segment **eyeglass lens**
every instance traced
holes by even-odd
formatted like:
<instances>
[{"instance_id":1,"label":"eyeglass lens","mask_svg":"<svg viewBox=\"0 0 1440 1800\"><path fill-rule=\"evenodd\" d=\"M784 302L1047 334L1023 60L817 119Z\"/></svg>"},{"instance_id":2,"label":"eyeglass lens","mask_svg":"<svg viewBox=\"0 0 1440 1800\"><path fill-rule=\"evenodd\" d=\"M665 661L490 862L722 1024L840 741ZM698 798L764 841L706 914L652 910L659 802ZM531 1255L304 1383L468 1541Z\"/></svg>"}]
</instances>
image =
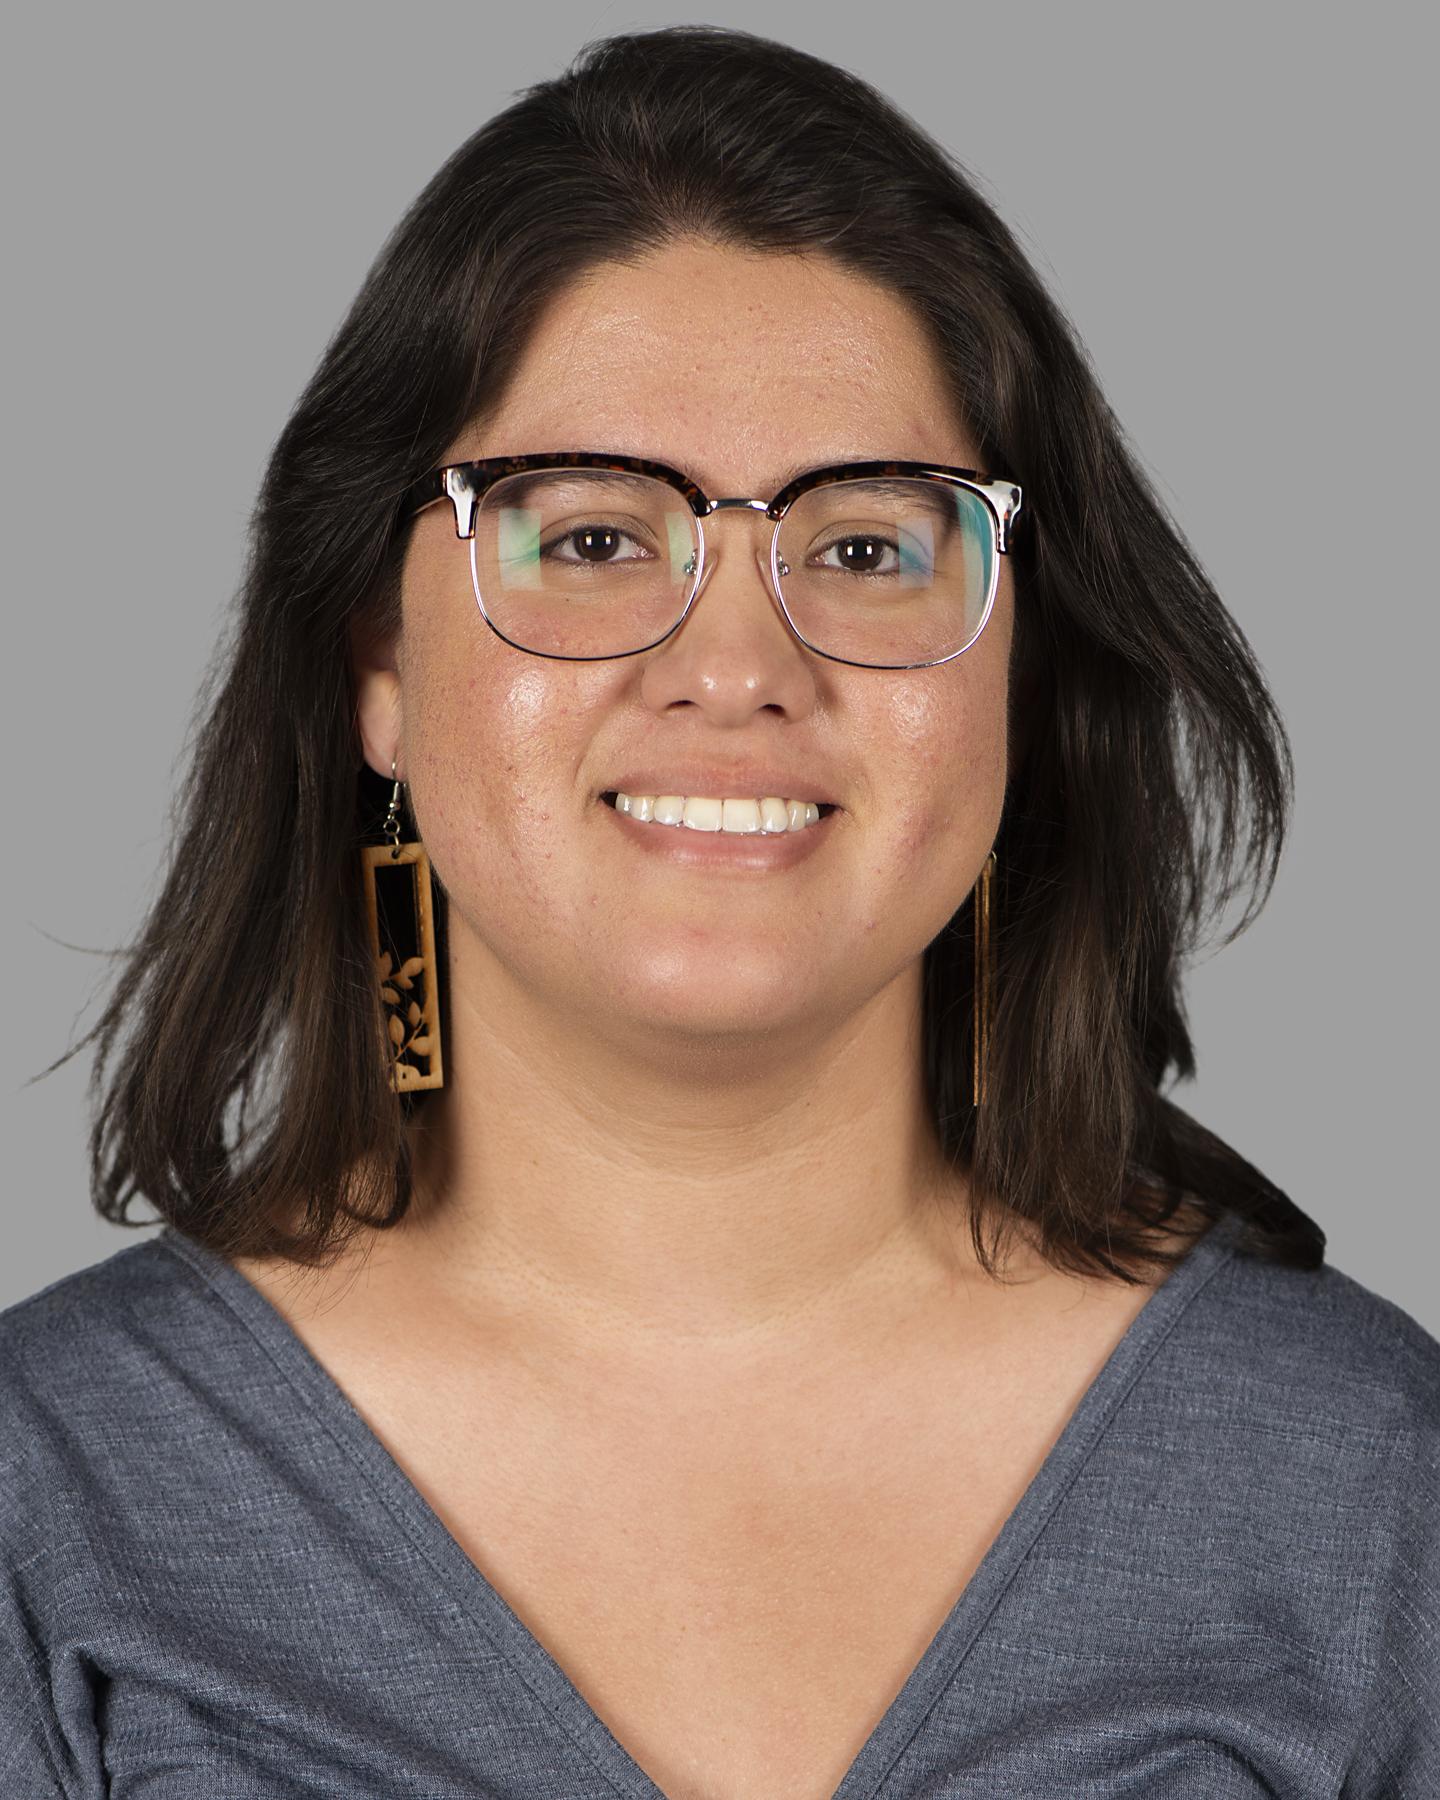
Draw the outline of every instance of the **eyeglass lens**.
<instances>
[{"instance_id":1,"label":"eyeglass lens","mask_svg":"<svg viewBox=\"0 0 1440 1800\"><path fill-rule=\"evenodd\" d=\"M695 516L677 491L653 477L601 470L555 469L506 476L487 490L477 511L471 559L477 597L496 630L523 649L561 657L596 658L630 653L660 641L677 623L694 588L701 546ZM779 591L797 631L813 648L843 660L881 667L933 662L969 646L985 622L993 585L996 548L993 518L981 497L953 484L913 477L839 480L804 492L779 523Z\"/></svg>"}]
</instances>

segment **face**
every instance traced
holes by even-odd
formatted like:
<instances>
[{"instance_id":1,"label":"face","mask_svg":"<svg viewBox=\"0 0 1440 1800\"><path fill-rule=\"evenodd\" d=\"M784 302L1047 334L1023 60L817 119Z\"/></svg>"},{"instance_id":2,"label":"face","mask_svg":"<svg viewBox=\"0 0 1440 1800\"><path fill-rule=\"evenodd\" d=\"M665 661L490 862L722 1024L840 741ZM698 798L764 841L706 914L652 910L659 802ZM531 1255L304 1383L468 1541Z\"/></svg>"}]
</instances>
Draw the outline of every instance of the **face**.
<instances>
[{"instance_id":1,"label":"face","mask_svg":"<svg viewBox=\"0 0 1440 1800\"><path fill-rule=\"evenodd\" d=\"M998 827L1006 779L1007 668L1012 626L1011 574L1002 555L996 604L978 641L948 664L913 670L865 669L823 659L795 639L768 585L769 522L750 510L721 510L705 522L707 580L684 624L653 650L596 663L550 660L515 650L487 627L472 592L467 554L447 504L417 518L402 576L402 627L396 644L357 656L362 736L369 765L388 778L393 754L433 864L449 895L452 981L523 993L561 1018L671 1054L692 1043L797 1044L816 1030L832 1030L917 973L919 956L971 889ZM562 294L541 318L500 406L450 446L445 461L576 448L648 456L686 472L712 496L771 497L789 470L858 459L910 459L974 469L979 454L945 399L945 380L921 325L902 300L820 256L764 255L687 241L630 266L605 265ZM838 807L797 855L797 836L727 839L717 856L711 834L624 819L599 797L638 777L645 792L828 799ZM736 775L754 765L786 772L784 785L695 786L684 779L702 767Z\"/></svg>"}]
</instances>

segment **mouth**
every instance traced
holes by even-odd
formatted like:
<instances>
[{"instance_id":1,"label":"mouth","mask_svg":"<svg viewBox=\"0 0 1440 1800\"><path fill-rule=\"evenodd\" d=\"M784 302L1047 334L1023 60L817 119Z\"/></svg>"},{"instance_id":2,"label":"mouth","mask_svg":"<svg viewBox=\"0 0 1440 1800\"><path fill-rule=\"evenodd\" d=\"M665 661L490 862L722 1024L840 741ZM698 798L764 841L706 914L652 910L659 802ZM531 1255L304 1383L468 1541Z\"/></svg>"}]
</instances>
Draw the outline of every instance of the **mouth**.
<instances>
[{"instance_id":1,"label":"mouth","mask_svg":"<svg viewBox=\"0 0 1440 1800\"><path fill-rule=\"evenodd\" d=\"M646 811L639 816L622 811L616 804L616 791L610 790L597 795L620 834L621 841L640 854L651 867L734 876L739 879L779 875L820 858L836 827L835 815L845 810L834 803L788 802L789 820L773 807L756 822L757 802L738 810L741 829L726 829L716 815L713 801L706 804L693 824L677 811L672 798L660 820L651 815L652 800L645 800Z\"/></svg>"},{"instance_id":2,"label":"mouth","mask_svg":"<svg viewBox=\"0 0 1440 1800\"><path fill-rule=\"evenodd\" d=\"M817 804L819 816L822 820L833 813L842 810L835 803L822 802ZM598 798L613 810L616 805L617 791L612 790L601 793Z\"/></svg>"}]
</instances>

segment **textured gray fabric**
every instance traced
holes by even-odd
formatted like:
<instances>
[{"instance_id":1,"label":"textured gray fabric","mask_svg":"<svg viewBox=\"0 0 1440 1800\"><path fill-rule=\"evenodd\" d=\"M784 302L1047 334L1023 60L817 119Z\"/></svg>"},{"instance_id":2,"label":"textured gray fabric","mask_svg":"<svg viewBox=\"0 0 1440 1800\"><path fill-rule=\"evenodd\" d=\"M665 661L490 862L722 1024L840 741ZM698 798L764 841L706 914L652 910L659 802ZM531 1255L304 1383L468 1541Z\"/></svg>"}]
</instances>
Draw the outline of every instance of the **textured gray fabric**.
<instances>
[{"instance_id":1,"label":"textured gray fabric","mask_svg":"<svg viewBox=\"0 0 1440 1800\"><path fill-rule=\"evenodd\" d=\"M325 1370L258 1290L228 1264L167 1229L0 1312L0 1794L7 1800L397 1800L609 1800L660 1795L541 1646L470 1562ZM1286 1271L1238 1254L1227 1217L1148 1300L1084 1398L974 1578L848 1771L835 1800L1057 1800L1057 1796L1437 1800L1440 1782L1440 1344L1406 1313L1335 1269Z\"/></svg>"}]
</instances>

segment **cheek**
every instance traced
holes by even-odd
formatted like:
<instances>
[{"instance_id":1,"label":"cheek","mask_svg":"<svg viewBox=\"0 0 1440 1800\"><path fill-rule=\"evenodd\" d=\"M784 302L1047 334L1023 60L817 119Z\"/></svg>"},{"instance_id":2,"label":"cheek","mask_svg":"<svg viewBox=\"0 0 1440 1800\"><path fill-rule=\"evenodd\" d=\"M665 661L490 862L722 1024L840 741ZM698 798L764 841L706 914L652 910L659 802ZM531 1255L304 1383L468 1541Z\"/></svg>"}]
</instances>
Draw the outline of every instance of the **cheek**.
<instances>
[{"instance_id":1,"label":"cheek","mask_svg":"<svg viewBox=\"0 0 1440 1800\"><path fill-rule=\"evenodd\" d=\"M1003 664L998 675L966 670L962 680L952 664L931 672L947 679L897 684L887 697L882 730L889 748L884 761L898 772L896 780L871 797L880 815L869 841L876 847L867 867L864 930L875 944L885 943L898 967L932 940L965 902L999 824L1006 779L1006 693Z\"/></svg>"},{"instance_id":2,"label":"cheek","mask_svg":"<svg viewBox=\"0 0 1440 1800\"><path fill-rule=\"evenodd\" d=\"M998 825L1006 779L1006 684L1004 659L978 659L968 668L963 658L932 673L942 679L899 681L885 697L881 735L891 748L886 760L898 773L890 791L880 790L880 800L889 806L888 850L914 874L944 883L955 868L979 862Z\"/></svg>"},{"instance_id":3,"label":"cheek","mask_svg":"<svg viewBox=\"0 0 1440 1800\"><path fill-rule=\"evenodd\" d=\"M420 628L411 635L401 669L404 730L415 813L443 881L454 892L473 890L493 898L516 884L543 885L555 810L574 794L573 756L578 708L568 680L548 663L514 653L493 637L494 651L449 621L444 629Z\"/></svg>"}]
</instances>

